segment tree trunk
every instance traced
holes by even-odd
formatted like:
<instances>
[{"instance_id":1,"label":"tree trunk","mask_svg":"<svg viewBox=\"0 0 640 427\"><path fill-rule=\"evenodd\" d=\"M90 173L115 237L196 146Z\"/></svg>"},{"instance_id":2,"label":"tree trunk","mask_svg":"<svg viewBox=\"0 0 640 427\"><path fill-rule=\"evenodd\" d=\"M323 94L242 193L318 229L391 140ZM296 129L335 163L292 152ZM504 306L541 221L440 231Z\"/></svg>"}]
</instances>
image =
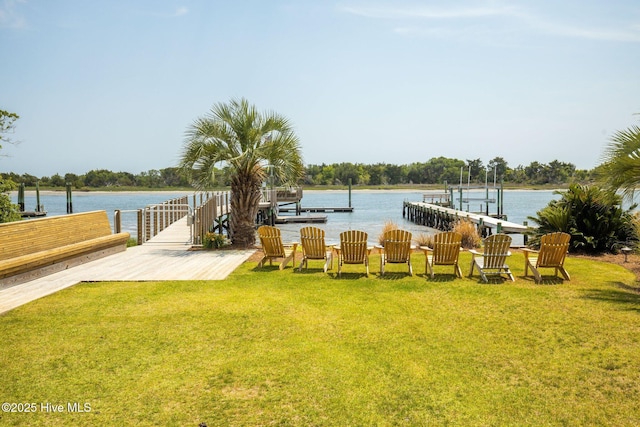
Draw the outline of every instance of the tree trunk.
<instances>
[{"instance_id":1,"label":"tree trunk","mask_svg":"<svg viewBox=\"0 0 640 427\"><path fill-rule=\"evenodd\" d=\"M232 176L231 185L231 205L230 228L230 236L232 243L246 247L254 246L256 240L255 223L258 211L261 194L260 190L261 186L261 179L258 174L250 175L239 175Z\"/></svg>"}]
</instances>

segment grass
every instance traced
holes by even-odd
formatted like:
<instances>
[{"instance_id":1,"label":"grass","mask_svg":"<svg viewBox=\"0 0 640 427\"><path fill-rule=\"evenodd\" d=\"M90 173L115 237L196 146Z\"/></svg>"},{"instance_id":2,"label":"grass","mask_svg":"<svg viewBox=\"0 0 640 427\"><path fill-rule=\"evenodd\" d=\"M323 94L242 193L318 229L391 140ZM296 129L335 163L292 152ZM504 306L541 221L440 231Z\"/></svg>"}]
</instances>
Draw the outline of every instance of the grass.
<instances>
[{"instance_id":1,"label":"grass","mask_svg":"<svg viewBox=\"0 0 640 427\"><path fill-rule=\"evenodd\" d=\"M0 394L3 402L37 403L36 413L0 413L0 425L128 425L149 426L304 425L456 425L475 426L636 425L640 419L640 297L634 275L620 266L573 257L566 261L573 280L565 283L549 278L540 286L522 277L523 256L516 252L509 261L518 281L480 284L477 278L455 279L450 268L438 267L435 281L424 279L424 255L414 254L415 277L407 277L404 265L387 266L384 279L375 274L365 279L361 266L345 266L342 280L321 272L321 263L311 261L309 271L277 270L277 266L255 270L256 262L246 263L223 282L186 282L84 283L0 315L0 364L2 371ZM70 402L89 403L90 413L45 413L40 405L47 402L66 405ZM461 254L463 273L468 271L470 255ZM378 266L378 256L372 256L372 271Z\"/></svg>"}]
</instances>

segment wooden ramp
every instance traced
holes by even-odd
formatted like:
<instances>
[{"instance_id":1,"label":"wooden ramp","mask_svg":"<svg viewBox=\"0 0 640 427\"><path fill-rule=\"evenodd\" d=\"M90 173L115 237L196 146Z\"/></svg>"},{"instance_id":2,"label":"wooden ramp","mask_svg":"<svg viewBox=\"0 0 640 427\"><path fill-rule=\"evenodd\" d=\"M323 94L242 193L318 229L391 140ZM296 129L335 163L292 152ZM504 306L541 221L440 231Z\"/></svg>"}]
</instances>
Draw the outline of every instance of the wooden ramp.
<instances>
[{"instance_id":1,"label":"wooden ramp","mask_svg":"<svg viewBox=\"0 0 640 427\"><path fill-rule=\"evenodd\" d=\"M0 290L0 314L26 303L82 282L105 281L156 281L179 280L222 280L253 254L256 250L224 250L216 251L190 250L190 230L185 217L168 227L143 245L129 248L125 251L40 278Z\"/></svg>"}]
</instances>

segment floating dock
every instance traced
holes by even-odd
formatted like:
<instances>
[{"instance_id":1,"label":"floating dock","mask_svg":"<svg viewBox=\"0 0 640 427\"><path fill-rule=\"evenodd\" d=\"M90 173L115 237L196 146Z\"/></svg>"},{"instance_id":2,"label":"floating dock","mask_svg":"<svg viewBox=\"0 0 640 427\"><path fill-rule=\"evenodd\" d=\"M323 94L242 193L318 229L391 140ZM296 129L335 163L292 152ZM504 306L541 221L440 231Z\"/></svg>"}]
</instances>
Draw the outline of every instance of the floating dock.
<instances>
[{"instance_id":1,"label":"floating dock","mask_svg":"<svg viewBox=\"0 0 640 427\"><path fill-rule=\"evenodd\" d=\"M353 212L353 207L304 207L296 208L284 207L280 207L279 212L289 213L290 212L302 212L300 213L309 212L317 213L320 212L328 212L339 213L343 212L346 213Z\"/></svg>"},{"instance_id":2,"label":"floating dock","mask_svg":"<svg viewBox=\"0 0 640 427\"><path fill-rule=\"evenodd\" d=\"M461 219L465 219L470 221L478 227L478 231L484 236L493 232L498 233L510 233L523 234L529 229L526 225L510 222L498 217L494 217L482 214L467 212L428 203L420 202L411 202L405 201L403 205L403 217L412 222L429 227L441 230L450 230L456 222Z\"/></svg>"},{"instance_id":3,"label":"floating dock","mask_svg":"<svg viewBox=\"0 0 640 427\"><path fill-rule=\"evenodd\" d=\"M275 219L275 224L281 224L302 223L327 223L327 216L299 216L277 216Z\"/></svg>"}]
</instances>

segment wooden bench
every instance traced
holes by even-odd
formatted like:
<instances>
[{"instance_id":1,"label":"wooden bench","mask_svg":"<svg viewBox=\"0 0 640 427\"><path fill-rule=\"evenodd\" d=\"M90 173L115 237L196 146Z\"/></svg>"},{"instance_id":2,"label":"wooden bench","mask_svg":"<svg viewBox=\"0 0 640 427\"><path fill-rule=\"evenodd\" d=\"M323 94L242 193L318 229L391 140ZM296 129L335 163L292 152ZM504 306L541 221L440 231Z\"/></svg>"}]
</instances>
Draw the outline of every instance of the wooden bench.
<instances>
[{"instance_id":1,"label":"wooden bench","mask_svg":"<svg viewBox=\"0 0 640 427\"><path fill-rule=\"evenodd\" d=\"M130 233L121 233L113 234L106 211L93 211L81 213L20 221L0 224L0 288L15 285L77 265L125 250Z\"/></svg>"}]
</instances>

